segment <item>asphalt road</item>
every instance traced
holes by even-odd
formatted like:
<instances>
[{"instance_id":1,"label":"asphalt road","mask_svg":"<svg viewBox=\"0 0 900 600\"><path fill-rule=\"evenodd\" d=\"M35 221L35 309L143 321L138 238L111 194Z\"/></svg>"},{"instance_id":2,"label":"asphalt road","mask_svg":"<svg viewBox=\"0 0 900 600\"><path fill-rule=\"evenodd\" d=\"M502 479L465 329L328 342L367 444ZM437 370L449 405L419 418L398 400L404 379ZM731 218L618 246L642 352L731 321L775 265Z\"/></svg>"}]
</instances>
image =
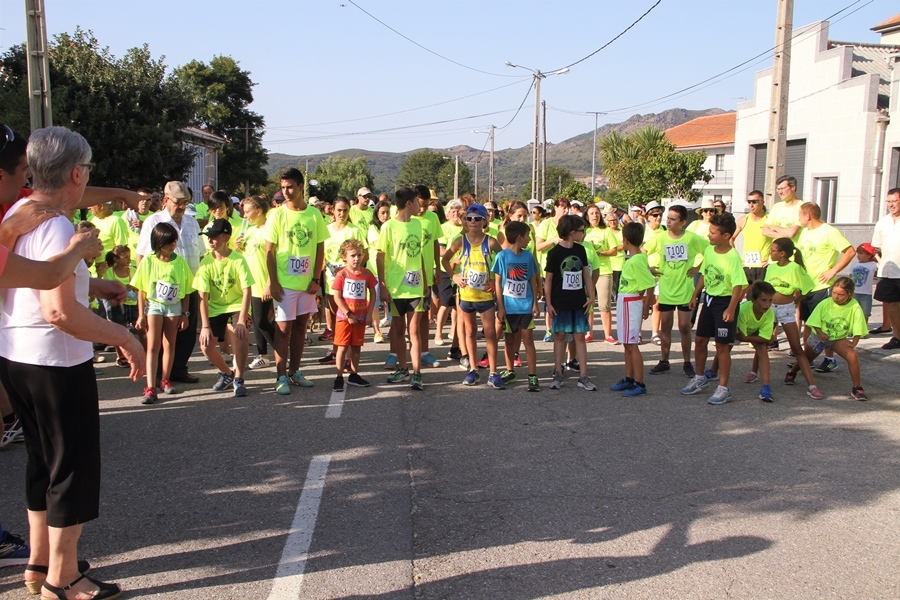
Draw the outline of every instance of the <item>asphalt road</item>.
<instances>
[{"instance_id":1,"label":"asphalt road","mask_svg":"<svg viewBox=\"0 0 900 600\"><path fill-rule=\"evenodd\" d=\"M749 366L749 346L736 347L733 374L734 402L720 407L706 404L707 394L683 397L677 392L687 381L676 367L671 374L647 377L650 393L630 400L607 390L622 374L622 347L590 343L590 374L601 389L593 394L577 388L571 375L559 391L548 390L549 368L539 368L544 390L527 394L523 380L504 390L462 387L463 372L456 365L427 370L424 393L383 383L385 346L365 346L363 374L378 386L348 389L338 418L327 418L333 371L314 362L326 349L322 342L308 347L305 371L317 387L277 397L272 367L248 375L249 397L239 399L209 391L216 375L199 353L191 365L202 381L150 407L140 405L141 385L125 381L121 368L100 364L103 466L101 519L86 525L80 548L100 579L121 582L129 598L606 598L900 598L900 355L871 350L889 340L883 336L862 342L863 382L871 401L852 402L846 366L818 378L825 401L807 398L801 376L793 388L780 384L787 353L773 353L775 404L757 401L758 386L739 382ZM13 532L26 532L23 502L25 448L18 444L0 451L0 521ZM19 568L0 569L0 598L23 598ZM642 345L648 369L659 357L655 345ZM551 345L538 342L540 362L548 364Z\"/></svg>"}]
</instances>

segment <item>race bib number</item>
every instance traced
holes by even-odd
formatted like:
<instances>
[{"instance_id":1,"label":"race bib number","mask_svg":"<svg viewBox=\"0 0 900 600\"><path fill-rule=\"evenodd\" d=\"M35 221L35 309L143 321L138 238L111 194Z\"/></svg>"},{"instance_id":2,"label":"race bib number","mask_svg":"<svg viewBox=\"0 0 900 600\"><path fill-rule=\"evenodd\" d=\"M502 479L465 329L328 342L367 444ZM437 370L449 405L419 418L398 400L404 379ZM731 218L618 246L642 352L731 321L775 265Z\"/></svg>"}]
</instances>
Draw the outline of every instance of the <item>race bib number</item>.
<instances>
[{"instance_id":1,"label":"race bib number","mask_svg":"<svg viewBox=\"0 0 900 600\"><path fill-rule=\"evenodd\" d=\"M406 271L401 285L408 287L419 287L422 283L422 275L420 270L412 270Z\"/></svg>"},{"instance_id":2,"label":"race bib number","mask_svg":"<svg viewBox=\"0 0 900 600\"><path fill-rule=\"evenodd\" d=\"M582 280L583 272L579 271L573 272L562 272L562 290L579 290L583 288Z\"/></svg>"},{"instance_id":3,"label":"race bib number","mask_svg":"<svg viewBox=\"0 0 900 600\"><path fill-rule=\"evenodd\" d=\"M664 245L665 253L665 261L669 262L686 261L688 256L687 246L683 243L678 244Z\"/></svg>"},{"instance_id":4,"label":"race bib number","mask_svg":"<svg viewBox=\"0 0 900 600\"><path fill-rule=\"evenodd\" d=\"M470 269L468 272L466 280L468 287L478 290L484 290L486 283L487 283L488 273L484 272L474 271Z\"/></svg>"},{"instance_id":5,"label":"race bib number","mask_svg":"<svg viewBox=\"0 0 900 600\"><path fill-rule=\"evenodd\" d=\"M526 298L526 294L528 285L528 281L520 281L509 279L507 279L503 291L503 295L511 298L522 299Z\"/></svg>"},{"instance_id":6,"label":"race bib number","mask_svg":"<svg viewBox=\"0 0 900 600\"><path fill-rule=\"evenodd\" d=\"M363 280L355 280L345 279L343 286L343 297L347 299L358 300L366 300L366 282Z\"/></svg>"},{"instance_id":7,"label":"race bib number","mask_svg":"<svg viewBox=\"0 0 900 600\"><path fill-rule=\"evenodd\" d=\"M744 252L744 260L745 264L761 264L761 256L759 252Z\"/></svg>"},{"instance_id":8,"label":"race bib number","mask_svg":"<svg viewBox=\"0 0 900 600\"><path fill-rule=\"evenodd\" d=\"M176 284L172 284L160 281L157 281L154 296L159 302L166 304L175 304L178 300L179 286Z\"/></svg>"},{"instance_id":9,"label":"race bib number","mask_svg":"<svg viewBox=\"0 0 900 600\"><path fill-rule=\"evenodd\" d=\"M287 274L294 276L302 276L309 275L311 271L310 264L310 256L304 256L298 257L289 255L287 263Z\"/></svg>"}]
</instances>

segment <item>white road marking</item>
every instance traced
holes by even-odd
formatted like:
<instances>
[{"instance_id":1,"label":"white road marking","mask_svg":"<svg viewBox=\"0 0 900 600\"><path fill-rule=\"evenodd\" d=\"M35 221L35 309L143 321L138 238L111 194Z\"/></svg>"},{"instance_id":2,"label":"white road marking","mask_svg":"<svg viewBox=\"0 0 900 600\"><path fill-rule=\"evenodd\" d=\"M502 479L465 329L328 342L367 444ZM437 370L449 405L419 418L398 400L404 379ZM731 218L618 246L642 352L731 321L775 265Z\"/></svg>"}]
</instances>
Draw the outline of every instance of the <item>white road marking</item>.
<instances>
[{"instance_id":1,"label":"white road marking","mask_svg":"<svg viewBox=\"0 0 900 600\"><path fill-rule=\"evenodd\" d=\"M313 457L309 467L297 508L275 577L274 585L268 597L269 600L292 600L300 597L304 573L325 482L328 467L331 457L327 455L318 455Z\"/></svg>"},{"instance_id":2,"label":"white road marking","mask_svg":"<svg viewBox=\"0 0 900 600\"><path fill-rule=\"evenodd\" d=\"M325 414L325 419L335 419L341 416L343 404L345 399L346 391L346 386L342 392L332 391L329 404Z\"/></svg>"}]
</instances>

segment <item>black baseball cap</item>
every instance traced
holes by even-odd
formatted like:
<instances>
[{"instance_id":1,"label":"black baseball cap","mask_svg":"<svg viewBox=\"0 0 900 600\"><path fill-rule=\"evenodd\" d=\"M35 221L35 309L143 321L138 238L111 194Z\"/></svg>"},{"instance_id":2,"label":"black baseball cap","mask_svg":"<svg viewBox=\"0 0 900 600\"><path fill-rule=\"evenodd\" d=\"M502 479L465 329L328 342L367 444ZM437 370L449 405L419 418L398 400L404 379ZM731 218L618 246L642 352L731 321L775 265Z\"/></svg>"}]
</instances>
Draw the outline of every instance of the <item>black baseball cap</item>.
<instances>
[{"instance_id":1,"label":"black baseball cap","mask_svg":"<svg viewBox=\"0 0 900 600\"><path fill-rule=\"evenodd\" d=\"M200 233L211 238L223 234L232 235L232 227L230 222L226 219L215 219L205 230Z\"/></svg>"}]
</instances>

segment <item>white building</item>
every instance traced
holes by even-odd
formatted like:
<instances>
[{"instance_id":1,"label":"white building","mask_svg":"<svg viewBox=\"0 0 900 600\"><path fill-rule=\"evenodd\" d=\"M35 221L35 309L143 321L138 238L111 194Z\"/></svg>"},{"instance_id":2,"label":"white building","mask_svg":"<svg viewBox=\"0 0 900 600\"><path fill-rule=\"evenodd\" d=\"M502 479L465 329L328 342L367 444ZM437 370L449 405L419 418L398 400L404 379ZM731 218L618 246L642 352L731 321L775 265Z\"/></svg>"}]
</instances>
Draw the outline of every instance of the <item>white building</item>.
<instances>
[{"instance_id":1,"label":"white building","mask_svg":"<svg viewBox=\"0 0 900 600\"><path fill-rule=\"evenodd\" d=\"M873 224L884 211L884 199L887 189L900 185L900 62L900 14L872 28L882 35L881 44L865 44L828 40L828 22L820 22L795 30L792 37L787 135L788 143L785 172L798 178L798 197L820 204L825 222L846 224ZM772 68L756 73L754 99L738 105L735 133L734 176L735 212L745 212L747 193L755 189L763 190L772 80Z\"/></svg>"},{"instance_id":2,"label":"white building","mask_svg":"<svg viewBox=\"0 0 900 600\"><path fill-rule=\"evenodd\" d=\"M733 182L735 166L735 125L736 112L700 117L666 130L665 137L676 146L679 151L689 152L694 151L702 151L708 153L703 168L709 170L714 178L708 183L699 181L692 187L701 192L701 199L722 200L730 210L733 205Z\"/></svg>"},{"instance_id":3,"label":"white building","mask_svg":"<svg viewBox=\"0 0 900 600\"><path fill-rule=\"evenodd\" d=\"M218 153L227 140L222 137L195 127L188 127L181 130L183 137L182 142L184 146L193 150L195 154L193 163L190 170L185 176L185 182L192 191L195 197L199 199L201 188L205 185L211 185L214 189L218 189Z\"/></svg>"}]
</instances>

